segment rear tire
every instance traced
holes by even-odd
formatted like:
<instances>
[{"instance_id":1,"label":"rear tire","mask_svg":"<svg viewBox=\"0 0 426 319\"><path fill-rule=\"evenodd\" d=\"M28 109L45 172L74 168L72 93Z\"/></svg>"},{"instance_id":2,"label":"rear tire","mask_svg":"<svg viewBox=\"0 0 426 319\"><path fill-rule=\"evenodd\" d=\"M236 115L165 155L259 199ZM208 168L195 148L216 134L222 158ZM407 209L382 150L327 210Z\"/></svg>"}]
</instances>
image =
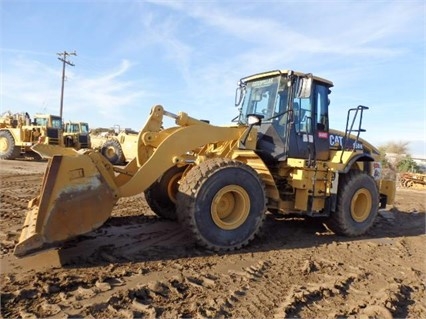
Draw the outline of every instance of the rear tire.
<instances>
[{"instance_id":1,"label":"rear tire","mask_svg":"<svg viewBox=\"0 0 426 319\"><path fill-rule=\"evenodd\" d=\"M178 183L182 176L187 166L181 167L173 166L168 170L144 192L146 200L152 211L158 216L166 219L175 220L177 219L176 208L176 196L178 191L179 185Z\"/></svg>"},{"instance_id":2,"label":"rear tire","mask_svg":"<svg viewBox=\"0 0 426 319\"><path fill-rule=\"evenodd\" d=\"M114 165L118 165L123 163L124 161L124 157L122 149L120 143L115 139L110 139L105 142L102 147L101 152L102 155L107 158L110 163Z\"/></svg>"},{"instance_id":3,"label":"rear tire","mask_svg":"<svg viewBox=\"0 0 426 319\"><path fill-rule=\"evenodd\" d=\"M6 130L2 130L1 132L0 130L0 159L3 160L12 160L19 156L20 154L20 147L15 146L15 142L14 138L10 132Z\"/></svg>"},{"instance_id":4,"label":"rear tire","mask_svg":"<svg viewBox=\"0 0 426 319\"><path fill-rule=\"evenodd\" d=\"M248 244L258 234L265 219L266 205L266 199L264 186L256 171L244 163L227 159L216 158L206 161L191 169L181 182L177 196L177 214L180 222L189 228L196 240L200 245L216 251L238 249Z\"/></svg>"},{"instance_id":5,"label":"rear tire","mask_svg":"<svg viewBox=\"0 0 426 319\"><path fill-rule=\"evenodd\" d=\"M331 213L330 217L325 223L328 228L338 235L353 236L358 236L364 234L373 224L377 215L379 206L379 196L376 184L373 178L364 172L358 171L351 171L348 173L340 176L336 211Z\"/></svg>"}]
</instances>

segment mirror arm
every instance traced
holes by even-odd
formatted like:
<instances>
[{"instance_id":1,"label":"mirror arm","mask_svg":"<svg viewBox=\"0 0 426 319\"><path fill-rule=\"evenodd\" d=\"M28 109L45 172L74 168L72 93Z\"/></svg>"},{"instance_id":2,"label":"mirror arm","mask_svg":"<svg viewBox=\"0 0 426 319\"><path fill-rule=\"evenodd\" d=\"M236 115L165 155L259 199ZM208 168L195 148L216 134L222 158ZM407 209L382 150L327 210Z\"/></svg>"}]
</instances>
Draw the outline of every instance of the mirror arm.
<instances>
[{"instance_id":1,"label":"mirror arm","mask_svg":"<svg viewBox=\"0 0 426 319\"><path fill-rule=\"evenodd\" d=\"M245 134L242 140L240 140L241 145L243 145L245 149L245 145L248 137L254 125L255 124L250 124L252 125L249 125L248 129Z\"/></svg>"}]
</instances>

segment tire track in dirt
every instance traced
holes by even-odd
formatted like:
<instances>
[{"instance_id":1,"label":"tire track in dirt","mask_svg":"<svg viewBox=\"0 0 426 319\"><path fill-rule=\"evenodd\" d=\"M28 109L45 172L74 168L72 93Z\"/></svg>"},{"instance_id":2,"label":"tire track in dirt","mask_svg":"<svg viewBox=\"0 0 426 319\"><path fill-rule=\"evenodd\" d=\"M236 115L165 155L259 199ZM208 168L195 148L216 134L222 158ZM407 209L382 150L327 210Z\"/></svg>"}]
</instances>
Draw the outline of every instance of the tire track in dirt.
<instances>
[{"instance_id":1,"label":"tire track in dirt","mask_svg":"<svg viewBox=\"0 0 426 319\"><path fill-rule=\"evenodd\" d=\"M406 317L409 309L412 305L419 314L425 311L424 305L416 305L415 301L425 297L424 286L417 285L406 278L412 278L413 274L406 276L409 271L405 266L400 277L389 277L384 280L382 273L388 271L382 268L393 267L393 265L386 265L387 260L377 260L378 267L365 268L361 265L367 265L367 261L378 255L375 251L381 246L361 243L360 256L356 252L354 258L359 258L359 266L347 265L341 262L323 259L318 256L312 258L303 268L305 276L305 282L292 284L274 315L275 318L294 318L329 317L376 316L381 318ZM370 289L373 287L382 287L376 291ZM343 254L340 250L336 253ZM365 254L369 249L370 253Z\"/></svg>"},{"instance_id":2,"label":"tire track in dirt","mask_svg":"<svg viewBox=\"0 0 426 319\"><path fill-rule=\"evenodd\" d=\"M265 238L254 241L250 246L236 252L221 254L199 249L178 224L160 219L150 211L142 195L119 200L113 211L112 216L101 228L66 243L61 248L24 259L17 259L9 252L1 256L1 318L47 318L114 318L205 317L219 318L232 317L291 318L336 317L357 318L366 317L422 318L426 313L426 273L424 265L424 201L417 203L413 194L422 195L412 191L401 192L405 201L412 199L406 207L381 213L371 233L363 237L347 239L335 236L319 225L297 219L284 220L266 219ZM11 214L11 209L22 209L21 197L34 197L40 184L42 175L24 175L20 173L4 179L0 176L0 188L6 196L0 198L0 203L7 203L9 216L2 227L18 229L23 221ZM15 235L1 232L0 236L13 240ZM19 190L23 184L32 190Z\"/></svg>"},{"instance_id":3,"label":"tire track in dirt","mask_svg":"<svg viewBox=\"0 0 426 319\"><path fill-rule=\"evenodd\" d=\"M256 318L265 317L265 309L273 310L279 297L282 288L270 280L270 274L275 270L271 269L272 263L268 261L259 261L258 263L246 268L241 272L231 272L232 274L246 279L246 281L241 288L232 292L231 296L229 296L225 305L228 308L227 313L241 317L247 317Z\"/></svg>"},{"instance_id":4,"label":"tire track in dirt","mask_svg":"<svg viewBox=\"0 0 426 319\"><path fill-rule=\"evenodd\" d=\"M381 246L377 244L365 244L361 241L358 246L366 253L359 257L359 265L344 264L339 257L348 254L346 244L334 243L327 246L334 257L330 259L321 258L321 247L304 250L299 254L289 253L288 259L273 252L247 253L236 255L216 255L169 260L123 264L119 267L111 264L89 278L66 277L45 271L35 284L40 286L33 291L24 289L5 297L19 305L30 296L44 296L20 308L30 310L27 315L34 314L38 317L83 316L132 318L183 317L273 317L277 318L346 317L362 315L385 318L406 317L408 310L421 296L422 287L408 281L404 276L383 279L375 268L364 268L365 261L372 258ZM422 306L418 305L411 313L424 313ZM375 291L370 290L371 284L382 288ZM400 268L408 276L409 268ZM71 269L69 273L79 273L77 269Z\"/></svg>"}]
</instances>

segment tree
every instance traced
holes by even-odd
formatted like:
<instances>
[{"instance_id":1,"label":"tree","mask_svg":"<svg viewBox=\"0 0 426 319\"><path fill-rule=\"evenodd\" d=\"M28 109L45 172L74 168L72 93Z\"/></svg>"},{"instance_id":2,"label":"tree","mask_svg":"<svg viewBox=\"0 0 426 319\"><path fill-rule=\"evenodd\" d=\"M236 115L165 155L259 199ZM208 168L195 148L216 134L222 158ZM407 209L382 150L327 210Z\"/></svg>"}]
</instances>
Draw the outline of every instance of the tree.
<instances>
[{"instance_id":1,"label":"tree","mask_svg":"<svg viewBox=\"0 0 426 319\"><path fill-rule=\"evenodd\" d=\"M420 168L410 155L408 149L409 142L402 141L396 142L392 141L385 144L379 147L380 154L380 160L385 174L389 176L394 176L401 172L419 172Z\"/></svg>"},{"instance_id":2,"label":"tree","mask_svg":"<svg viewBox=\"0 0 426 319\"><path fill-rule=\"evenodd\" d=\"M392 169L393 168L391 164L387 158L386 156L387 150L386 146L381 146L379 147L378 147L380 154L380 161L383 168L388 168Z\"/></svg>"},{"instance_id":3,"label":"tree","mask_svg":"<svg viewBox=\"0 0 426 319\"><path fill-rule=\"evenodd\" d=\"M387 153L391 153L402 156L405 155L407 155L409 152L409 142L405 141L401 141L397 142L391 141L380 147L381 151L383 148L386 152Z\"/></svg>"},{"instance_id":4,"label":"tree","mask_svg":"<svg viewBox=\"0 0 426 319\"><path fill-rule=\"evenodd\" d=\"M416 162L412 159L410 155L409 155L404 158L400 160L397 164L397 168L399 172L411 172L415 173L420 172L420 168Z\"/></svg>"}]
</instances>

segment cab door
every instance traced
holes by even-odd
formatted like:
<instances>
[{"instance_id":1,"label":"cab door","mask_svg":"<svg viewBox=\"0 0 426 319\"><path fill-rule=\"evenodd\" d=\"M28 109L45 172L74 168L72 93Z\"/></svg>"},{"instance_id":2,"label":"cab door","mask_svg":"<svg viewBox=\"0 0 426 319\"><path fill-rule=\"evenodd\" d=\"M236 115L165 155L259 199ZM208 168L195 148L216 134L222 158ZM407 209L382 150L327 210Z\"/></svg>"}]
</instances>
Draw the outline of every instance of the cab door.
<instances>
[{"instance_id":1,"label":"cab door","mask_svg":"<svg viewBox=\"0 0 426 319\"><path fill-rule=\"evenodd\" d=\"M292 110L290 113L290 123L288 156L292 158L313 159L314 151L313 123L312 119L313 117L311 96L306 98L294 98L292 102Z\"/></svg>"},{"instance_id":2,"label":"cab door","mask_svg":"<svg viewBox=\"0 0 426 319\"><path fill-rule=\"evenodd\" d=\"M315 149L315 160L329 160L329 119L328 115L329 99L330 88L322 83L315 83L313 93L313 107L314 111L313 118L313 125Z\"/></svg>"},{"instance_id":3,"label":"cab door","mask_svg":"<svg viewBox=\"0 0 426 319\"><path fill-rule=\"evenodd\" d=\"M289 142L288 156L290 157L311 160L328 160L329 156L329 145L328 106L329 102L328 95L330 91L326 85L314 81L312 91L309 97L296 97L293 99L290 123Z\"/></svg>"}]
</instances>

